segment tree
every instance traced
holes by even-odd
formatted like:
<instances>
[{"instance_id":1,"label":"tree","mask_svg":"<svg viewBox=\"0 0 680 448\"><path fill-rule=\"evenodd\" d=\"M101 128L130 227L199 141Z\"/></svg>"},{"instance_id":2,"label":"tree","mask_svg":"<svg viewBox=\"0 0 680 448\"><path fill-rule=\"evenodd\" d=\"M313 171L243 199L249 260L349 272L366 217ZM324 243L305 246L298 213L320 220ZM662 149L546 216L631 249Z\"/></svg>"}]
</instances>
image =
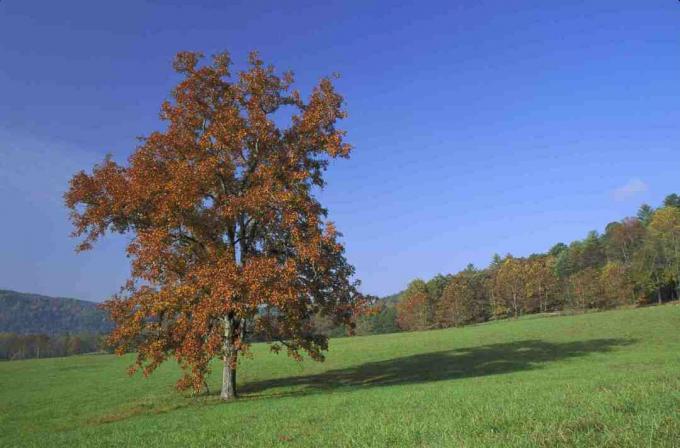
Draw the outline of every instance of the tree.
<instances>
[{"instance_id":1,"label":"tree","mask_svg":"<svg viewBox=\"0 0 680 448\"><path fill-rule=\"evenodd\" d=\"M611 223L607 226L604 237L607 256L610 260L617 260L628 266L631 263L633 254L638 250L643 241L645 234L645 228L639 219L635 218L625 218L623 221Z\"/></svg>"},{"instance_id":2,"label":"tree","mask_svg":"<svg viewBox=\"0 0 680 448\"><path fill-rule=\"evenodd\" d=\"M426 287L428 296L428 324L433 327L435 323L435 316L438 304L440 302L443 293L450 280L451 276L447 275L437 274L426 283Z\"/></svg>"},{"instance_id":3,"label":"tree","mask_svg":"<svg viewBox=\"0 0 680 448\"><path fill-rule=\"evenodd\" d=\"M527 296L527 265L526 260L507 256L496 273L494 288L495 292L495 304L494 314L498 316L512 314L516 319L525 307L525 303Z\"/></svg>"},{"instance_id":4,"label":"tree","mask_svg":"<svg viewBox=\"0 0 680 448\"><path fill-rule=\"evenodd\" d=\"M396 307L397 311L397 323L400 329L408 331L423 330L430 327L429 314L430 316L430 301L427 289L427 285L422 279L417 279L412 281L402 295Z\"/></svg>"},{"instance_id":5,"label":"tree","mask_svg":"<svg viewBox=\"0 0 680 448\"><path fill-rule=\"evenodd\" d=\"M666 196L663 202L663 206L665 207L669 207L680 208L680 196L677 194L673 193Z\"/></svg>"},{"instance_id":6,"label":"tree","mask_svg":"<svg viewBox=\"0 0 680 448\"><path fill-rule=\"evenodd\" d=\"M641 301L645 301L649 295L655 294L658 304L661 304L663 299L662 295L665 284L665 270L666 264L663 255L663 250L660 240L650 235L647 235L639 251L636 252L633 261L633 276L635 283L642 289L642 293Z\"/></svg>"},{"instance_id":7,"label":"tree","mask_svg":"<svg viewBox=\"0 0 680 448\"><path fill-rule=\"evenodd\" d=\"M547 252L552 256L555 257L559 256L562 252L568 249L567 245L561 242L556 244Z\"/></svg>"},{"instance_id":8,"label":"tree","mask_svg":"<svg viewBox=\"0 0 680 448\"><path fill-rule=\"evenodd\" d=\"M578 249L579 242L572 242L569 247L559 252L557 256L554 268L556 274L559 278L564 280L577 271L578 267L575 260Z\"/></svg>"},{"instance_id":9,"label":"tree","mask_svg":"<svg viewBox=\"0 0 680 448\"><path fill-rule=\"evenodd\" d=\"M556 260L554 256L550 255L543 255L531 257L527 261L528 265L526 271L526 290L529 300L527 304L529 312L543 312L547 311L553 301L553 297L557 295L557 291L559 284L559 280L555 272L555 266Z\"/></svg>"},{"instance_id":10,"label":"tree","mask_svg":"<svg viewBox=\"0 0 680 448\"><path fill-rule=\"evenodd\" d=\"M436 312L436 319L438 326L443 327L458 326L474 322L484 321L487 317L488 299L486 292L483 272L476 269L473 265L469 264L466 269L451 277L439 301Z\"/></svg>"},{"instance_id":11,"label":"tree","mask_svg":"<svg viewBox=\"0 0 680 448\"><path fill-rule=\"evenodd\" d=\"M40 358L42 353L42 357L43 356L49 355L48 351L49 343L49 337L44 334L39 334L35 336L36 352L36 358Z\"/></svg>"},{"instance_id":12,"label":"tree","mask_svg":"<svg viewBox=\"0 0 680 448\"><path fill-rule=\"evenodd\" d=\"M588 267L570 276L569 281L573 295L573 301L572 305L576 308L583 310L592 307L596 307L600 301L602 296L602 292L600 278L600 271L595 267Z\"/></svg>"},{"instance_id":13,"label":"tree","mask_svg":"<svg viewBox=\"0 0 680 448\"><path fill-rule=\"evenodd\" d=\"M559 277L564 278L581 270L589 268L596 268L604 265L606 259L605 248L601 239L596 231L590 231L585 239L572 242L567 249L561 250L558 254L555 267L555 271Z\"/></svg>"},{"instance_id":14,"label":"tree","mask_svg":"<svg viewBox=\"0 0 680 448\"><path fill-rule=\"evenodd\" d=\"M676 296L680 295L680 208L672 206L666 206L656 211L649 225L649 234L650 238L656 240L659 251L659 255L663 261L663 276L666 281L675 287Z\"/></svg>"},{"instance_id":15,"label":"tree","mask_svg":"<svg viewBox=\"0 0 680 448\"><path fill-rule=\"evenodd\" d=\"M618 262L608 262L602 269L600 275L600 279L602 295L598 303L598 308L609 308L619 305L633 303L635 299L635 286L627 267L623 264Z\"/></svg>"},{"instance_id":16,"label":"tree","mask_svg":"<svg viewBox=\"0 0 680 448\"><path fill-rule=\"evenodd\" d=\"M72 355L79 354L83 352L82 347L82 339L77 335L69 336L67 344L66 349L68 355Z\"/></svg>"},{"instance_id":17,"label":"tree","mask_svg":"<svg viewBox=\"0 0 680 448\"><path fill-rule=\"evenodd\" d=\"M581 250L579 256L579 269L594 268L602 266L606 260L605 249L599 234L595 231L591 231L583 241L581 246Z\"/></svg>"},{"instance_id":18,"label":"tree","mask_svg":"<svg viewBox=\"0 0 680 448\"><path fill-rule=\"evenodd\" d=\"M104 304L116 326L109 339L118 354L134 349L138 352L131 372L141 368L146 376L171 356L177 359L185 374L176 384L179 389L193 388L197 393L203 387L211 358L220 355L224 362L221 398L228 400L236 396L235 380L238 355L248 349L246 329L254 327L269 339L275 352L285 347L289 355L300 360L302 351L321 361L328 340L313 331L312 317L319 314L332 316L336 323L351 325L352 315L362 300L334 226L325 220L326 212L313 193L324 185L323 175L331 158L348 157L351 149L335 122L345 117L342 97L335 91L331 79L322 79L305 103L297 90L291 90L293 76L288 72L279 77L272 66L266 66L256 53L251 53L248 68L232 79L228 53L215 54L210 64L200 65L201 53L179 52L173 64L182 79L172 92L172 99L163 103L160 113L168 128L150 134L130 156L127 165L118 164L108 157L88 174L82 171L73 177L65 197L77 237L84 237L76 249L85 250L108 231L130 235L127 253L131 260L131 278L119 294ZM284 129L277 126L283 106L291 109L290 125Z\"/></svg>"},{"instance_id":19,"label":"tree","mask_svg":"<svg viewBox=\"0 0 680 448\"><path fill-rule=\"evenodd\" d=\"M497 296L497 291L496 282L498 273L502 265L503 260L499 254L495 253L492 257L492 259L488 267L485 271L483 282L483 288L488 294L488 305L490 316L497 316L496 311L499 306L499 299Z\"/></svg>"},{"instance_id":20,"label":"tree","mask_svg":"<svg viewBox=\"0 0 680 448\"><path fill-rule=\"evenodd\" d=\"M492 257L492 259L489 266L490 269L495 269L499 268L503 261L503 259L498 253L494 253Z\"/></svg>"},{"instance_id":21,"label":"tree","mask_svg":"<svg viewBox=\"0 0 680 448\"><path fill-rule=\"evenodd\" d=\"M642 204L639 209L637 213L637 217L644 226L648 225L654 213L654 209L650 205L646 204Z\"/></svg>"},{"instance_id":22,"label":"tree","mask_svg":"<svg viewBox=\"0 0 680 448\"><path fill-rule=\"evenodd\" d=\"M357 319L356 328L356 333L360 335L377 334L381 334L398 332L399 328L397 324L397 311L395 306L379 301L375 307L372 313L366 313Z\"/></svg>"}]
</instances>

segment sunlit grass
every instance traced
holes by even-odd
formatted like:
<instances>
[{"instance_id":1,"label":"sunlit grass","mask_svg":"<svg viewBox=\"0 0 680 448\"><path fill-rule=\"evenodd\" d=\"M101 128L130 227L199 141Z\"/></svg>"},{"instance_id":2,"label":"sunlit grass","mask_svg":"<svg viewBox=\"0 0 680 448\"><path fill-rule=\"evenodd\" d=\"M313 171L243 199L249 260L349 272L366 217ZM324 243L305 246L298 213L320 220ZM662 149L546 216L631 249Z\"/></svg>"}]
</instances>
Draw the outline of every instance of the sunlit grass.
<instances>
[{"instance_id":1,"label":"sunlit grass","mask_svg":"<svg viewBox=\"0 0 680 448\"><path fill-rule=\"evenodd\" d=\"M271 354L264 345L253 346L254 357L240 364L238 380L243 397L236 403L223 404L213 395L194 398L174 391L179 369L169 362L148 379L126 376L125 370L131 359L102 355L0 363L0 446L310 446L547 446L680 446L680 306L667 306L560 317L533 318L490 323L461 329L350 338L333 340L326 363L308 361L298 364L282 355ZM220 371L217 362L210 386L214 394L219 389Z\"/></svg>"}]
</instances>

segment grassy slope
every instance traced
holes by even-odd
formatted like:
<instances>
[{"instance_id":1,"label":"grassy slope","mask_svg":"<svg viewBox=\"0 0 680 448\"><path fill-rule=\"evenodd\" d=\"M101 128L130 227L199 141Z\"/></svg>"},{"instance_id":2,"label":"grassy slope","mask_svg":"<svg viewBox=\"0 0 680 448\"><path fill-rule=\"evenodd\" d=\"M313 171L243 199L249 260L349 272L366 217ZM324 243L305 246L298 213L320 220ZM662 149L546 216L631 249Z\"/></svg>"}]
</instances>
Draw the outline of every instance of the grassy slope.
<instances>
[{"instance_id":1,"label":"grassy slope","mask_svg":"<svg viewBox=\"0 0 680 448\"><path fill-rule=\"evenodd\" d=\"M129 360L105 355L0 363L0 446L140 446L268 446L578 446L680 446L680 306L669 305L661 307L562 317L530 318L441 331L336 339L324 364L307 361L299 365L281 355L268 354L264 345L254 346L255 359L243 362L238 373L244 397L236 403L221 404L213 397L194 399L172 392L178 368L168 363L149 379L127 377L123 372ZM213 376L212 387L218 388L218 375Z\"/></svg>"}]
</instances>

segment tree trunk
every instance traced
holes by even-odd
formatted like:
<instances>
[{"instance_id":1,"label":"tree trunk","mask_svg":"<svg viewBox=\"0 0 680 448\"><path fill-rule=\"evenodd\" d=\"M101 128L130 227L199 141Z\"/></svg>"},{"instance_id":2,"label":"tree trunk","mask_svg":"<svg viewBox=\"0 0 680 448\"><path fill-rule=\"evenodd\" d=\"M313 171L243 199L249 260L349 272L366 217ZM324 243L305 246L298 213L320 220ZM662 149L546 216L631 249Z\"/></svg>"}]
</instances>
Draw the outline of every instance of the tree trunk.
<instances>
[{"instance_id":1,"label":"tree trunk","mask_svg":"<svg viewBox=\"0 0 680 448\"><path fill-rule=\"evenodd\" d=\"M221 399L227 401L232 400L236 398L236 370L235 365L238 357L235 352L230 360L226 355L224 358L223 377L221 393Z\"/></svg>"},{"instance_id":2,"label":"tree trunk","mask_svg":"<svg viewBox=\"0 0 680 448\"><path fill-rule=\"evenodd\" d=\"M236 398L236 371L238 356L238 352L235 345L235 323L233 317L225 317L224 322L225 331L224 352L223 361L224 361L222 386L221 391L221 399L227 401L232 400Z\"/></svg>"},{"instance_id":3,"label":"tree trunk","mask_svg":"<svg viewBox=\"0 0 680 448\"><path fill-rule=\"evenodd\" d=\"M662 304L661 287L660 287L658 288L657 289L657 294L658 304L660 305Z\"/></svg>"}]
</instances>

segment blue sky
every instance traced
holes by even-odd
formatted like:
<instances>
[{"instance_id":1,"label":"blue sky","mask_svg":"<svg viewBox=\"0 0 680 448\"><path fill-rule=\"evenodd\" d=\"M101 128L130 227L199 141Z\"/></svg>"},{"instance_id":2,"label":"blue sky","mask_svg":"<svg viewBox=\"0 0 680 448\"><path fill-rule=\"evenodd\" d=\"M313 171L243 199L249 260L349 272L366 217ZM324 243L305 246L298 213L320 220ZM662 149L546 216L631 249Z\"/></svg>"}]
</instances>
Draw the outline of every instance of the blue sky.
<instances>
[{"instance_id":1,"label":"blue sky","mask_svg":"<svg viewBox=\"0 0 680 448\"><path fill-rule=\"evenodd\" d=\"M460 270L469 262L484 266L495 252L523 255L546 250L557 241L570 241L634 212L642 201L657 205L667 193L680 191L680 3L671 0L519 1L363 2L233 2L135 1L97 2L0 1L0 226L0 288L100 300L117 291L128 273L123 237L109 237L87 254L74 254L67 214L60 200L71 174L100 160L108 152L123 161L136 145L136 137L159 128L158 107L177 79L169 64L177 50L230 51L239 66L250 49L258 49L265 60L282 69L292 69L304 93L323 75L341 72L337 87L345 96L350 117L344 124L355 150L351 159L335 162L328 173L328 187L320 196L344 236L349 260L355 265L365 292L382 295L398 291L411 279Z\"/></svg>"}]
</instances>

